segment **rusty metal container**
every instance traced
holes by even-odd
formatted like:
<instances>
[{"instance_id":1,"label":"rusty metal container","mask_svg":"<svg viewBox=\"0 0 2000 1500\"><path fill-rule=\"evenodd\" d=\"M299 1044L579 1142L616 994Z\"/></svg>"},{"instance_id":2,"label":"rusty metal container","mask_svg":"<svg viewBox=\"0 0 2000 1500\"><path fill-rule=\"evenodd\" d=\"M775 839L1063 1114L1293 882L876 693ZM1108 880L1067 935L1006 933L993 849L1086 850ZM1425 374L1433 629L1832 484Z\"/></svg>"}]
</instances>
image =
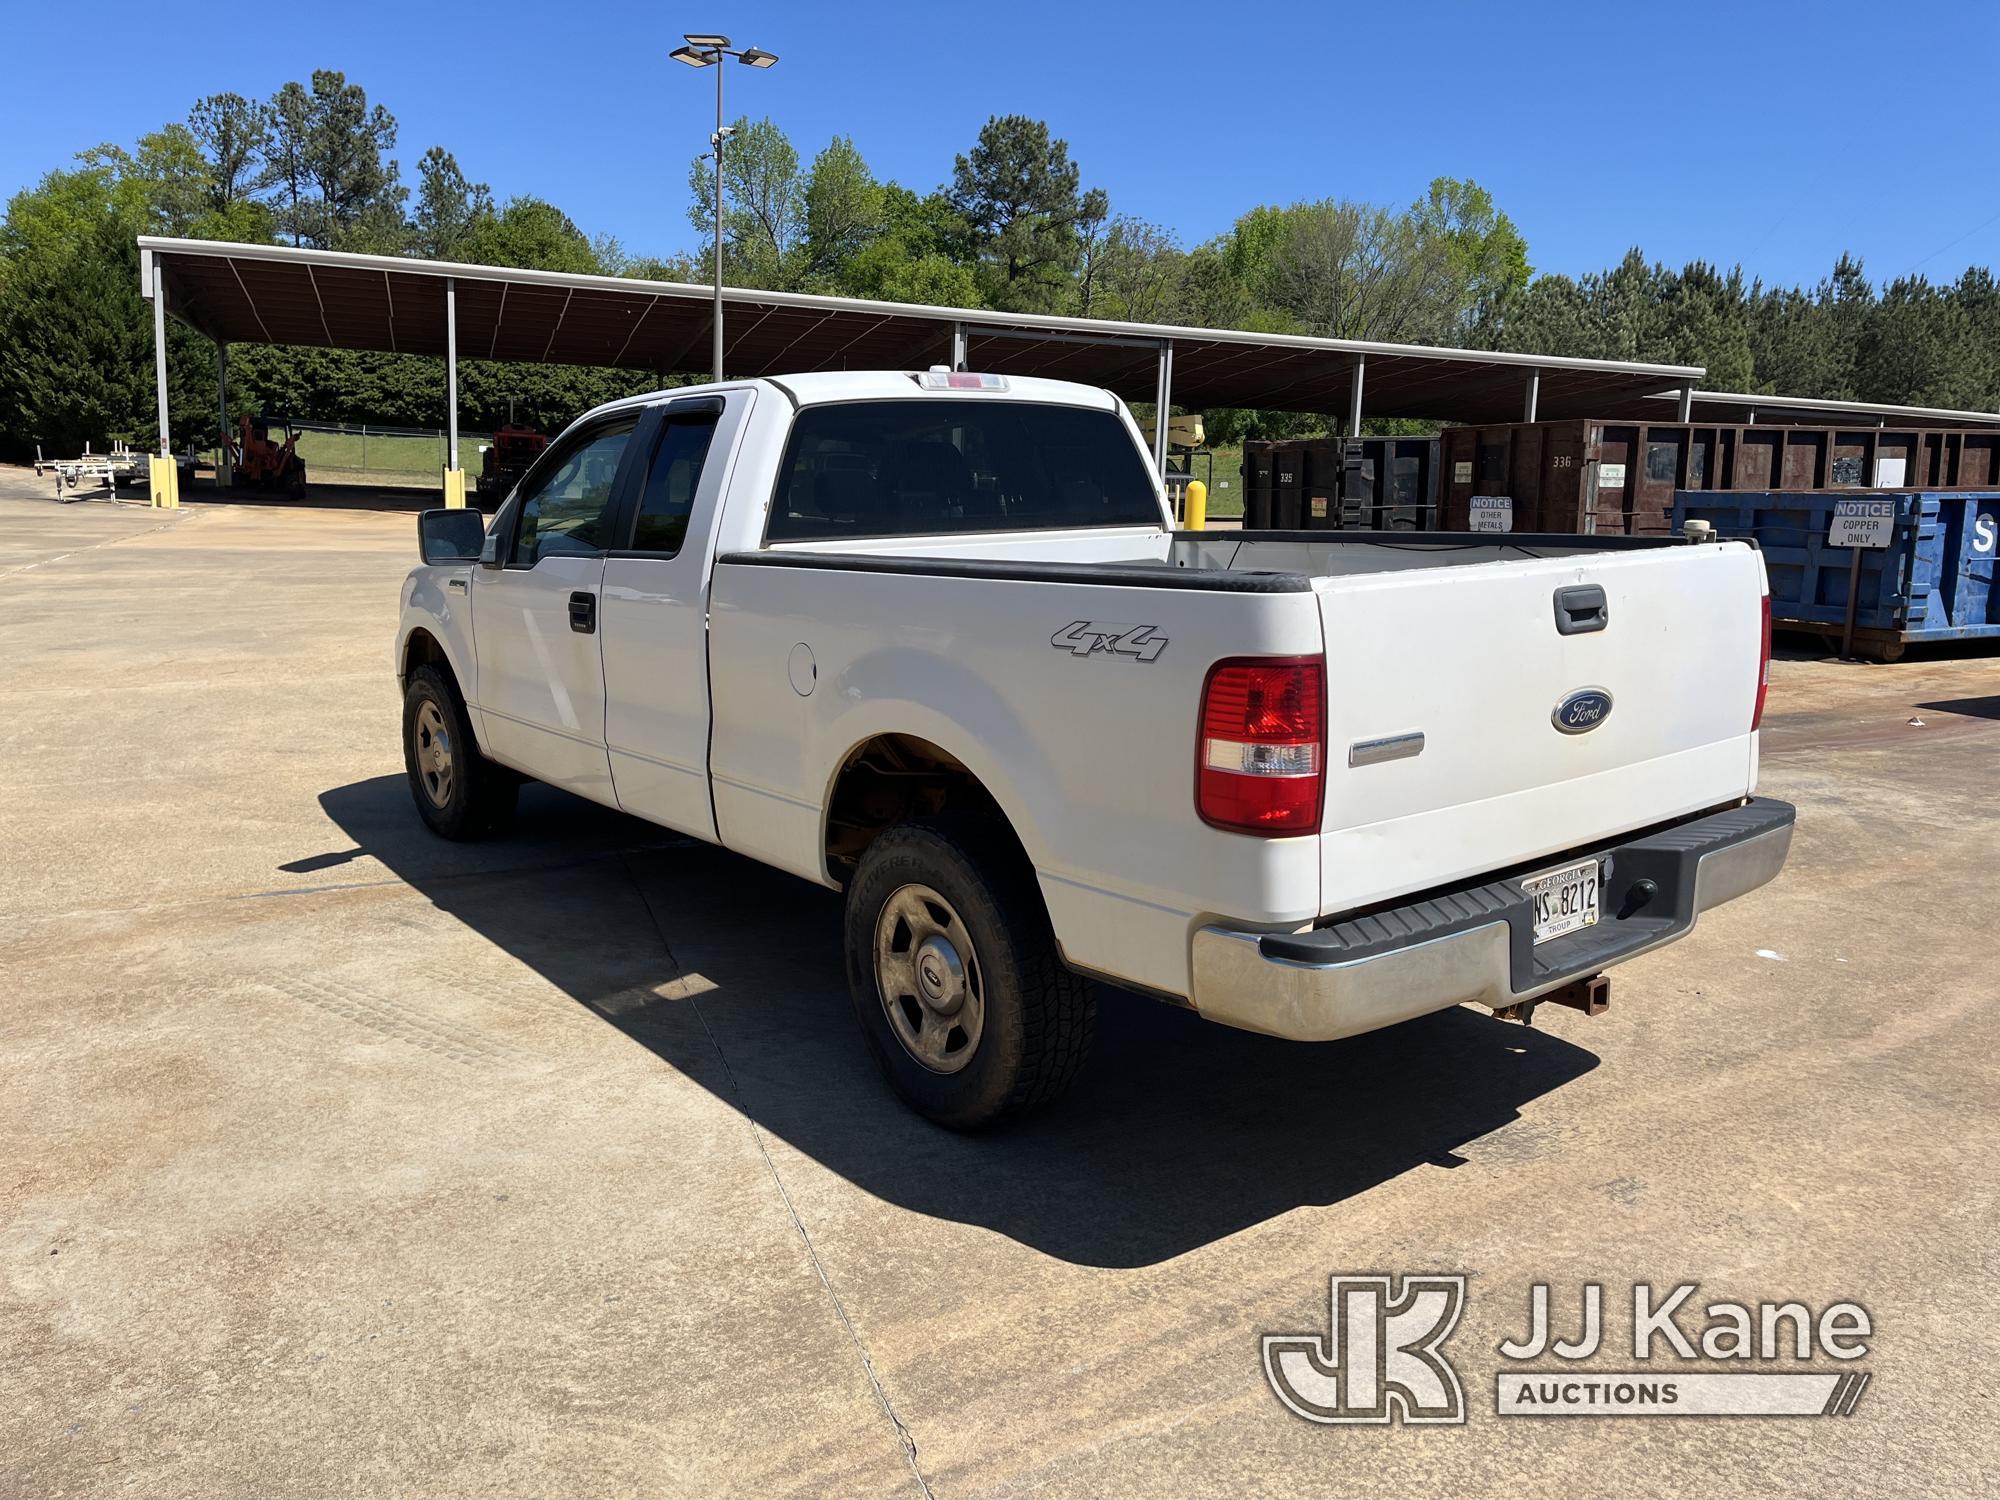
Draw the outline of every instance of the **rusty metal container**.
<instances>
[{"instance_id":1,"label":"rusty metal container","mask_svg":"<svg viewBox=\"0 0 2000 1500\"><path fill-rule=\"evenodd\" d=\"M1437 530L1441 442L1435 437L1361 438L1360 487L1369 511L1364 524L1376 530Z\"/></svg>"},{"instance_id":2,"label":"rusty metal container","mask_svg":"<svg viewBox=\"0 0 2000 1500\"><path fill-rule=\"evenodd\" d=\"M1259 440L1245 443L1242 475L1246 486L1244 524L1247 530L1298 529L1304 483L1304 444L1295 440Z\"/></svg>"},{"instance_id":3,"label":"rusty metal container","mask_svg":"<svg viewBox=\"0 0 2000 1500\"><path fill-rule=\"evenodd\" d=\"M1273 457L1268 443L1252 442L1245 444L1242 465L1242 481L1244 485L1244 526L1249 529L1272 529L1270 520L1273 484Z\"/></svg>"},{"instance_id":4,"label":"rusty metal container","mask_svg":"<svg viewBox=\"0 0 2000 1500\"><path fill-rule=\"evenodd\" d=\"M1676 491L1807 492L1859 489L2000 489L2000 433L1981 430L1857 429L1616 422L1575 419L1448 429L1441 433L1442 529L1469 530L1473 496L1507 496L1512 502L1512 530L1523 532L1647 535L1668 533Z\"/></svg>"},{"instance_id":5,"label":"rusty metal container","mask_svg":"<svg viewBox=\"0 0 2000 1500\"><path fill-rule=\"evenodd\" d=\"M1256 440L1245 444L1244 469L1246 483L1245 526L1251 529L1351 529L1426 530L1436 528L1439 442L1434 437L1354 439Z\"/></svg>"},{"instance_id":6,"label":"rusty metal container","mask_svg":"<svg viewBox=\"0 0 2000 1500\"><path fill-rule=\"evenodd\" d=\"M1302 526L1303 502L1305 487L1305 442L1301 440L1285 440L1272 443L1272 473L1271 528L1276 529L1298 529Z\"/></svg>"}]
</instances>

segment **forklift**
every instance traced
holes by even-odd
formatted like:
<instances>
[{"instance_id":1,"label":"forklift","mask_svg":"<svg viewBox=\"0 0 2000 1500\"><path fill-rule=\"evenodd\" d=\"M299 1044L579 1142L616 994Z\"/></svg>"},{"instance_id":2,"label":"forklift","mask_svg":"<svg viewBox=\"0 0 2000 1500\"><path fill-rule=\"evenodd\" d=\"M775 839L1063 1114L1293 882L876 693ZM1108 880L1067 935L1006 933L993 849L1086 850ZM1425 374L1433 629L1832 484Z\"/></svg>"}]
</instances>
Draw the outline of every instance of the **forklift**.
<instances>
[{"instance_id":1,"label":"forklift","mask_svg":"<svg viewBox=\"0 0 2000 1500\"><path fill-rule=\"evenodd\" d=\"M234 482L268 490L283 490L291 499L302 499L306 492L306 464L295 452L299 433L287 418L253 417L246 414L239 419L239 439L232 447ZM283 442L272 441L273 423L283 431Z\"/></svg>"},{"instance_id":2,"label":"forklift","mask_svg":"<svg viewBox=\"0 0 2000 1500\"><path fill-rule=\"evenodd\" d=\"M1187 486L1196 477L1195 468L1198 461L1204 464L1203 482L1213 501L1214 491L1214 453L1205 446L1205 428L1202 414L1195 413L1169 417L1167 428L1168 465L1163 480L1177 520L1185 517ZM1141 429L1150 448L1155 438L1155 429L1149 425Z\"/></svg>"},{"instance_id":3,"label":"forklift","mask_svg":"<svg viewBox=\"0 0 2000 1500\"><path fill-rule=\"evenodd\" d=\"M494 434L491 443L483 446L481 468L475 482L476 493L483 509L488 503L497 506L549 445L547 435L533 428L515 425L511 420Z\"/></svg>"}]
</instances>

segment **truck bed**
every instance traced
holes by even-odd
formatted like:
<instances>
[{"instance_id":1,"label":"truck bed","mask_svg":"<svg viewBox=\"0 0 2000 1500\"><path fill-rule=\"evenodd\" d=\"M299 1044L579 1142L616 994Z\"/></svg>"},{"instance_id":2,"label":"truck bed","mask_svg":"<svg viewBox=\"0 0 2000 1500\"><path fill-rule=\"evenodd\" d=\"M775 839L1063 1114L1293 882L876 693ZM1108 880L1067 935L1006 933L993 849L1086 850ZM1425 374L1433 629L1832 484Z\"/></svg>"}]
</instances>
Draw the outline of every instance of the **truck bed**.
<instances>
[{"instance_id":1,"label":"truck bed","mask_svg":"<svg viewBox=\"0 0 2000 1500\"><path fill-rule=\"evenodd\" d=\"M1749 730L1759 664L1760 561L1749 547L1665 539L1205 533L1125 530L818 543L721 555L716 571L714 660L778 672L772 691L743 694L740 701L793 706L742 724L721 704L716 721L716 811L726 842L820 879L816 782L796 756L824 765L873 723L863 704L967 761L1002 799L1063 812L1019 819L1061 929L1090 931L1092 967L1170 991L1188 928L1209 915L1288 929L1742 799L1755 783L1755 736ZM1195 719L1206 669L1227 657L1325 653L1327 792L1318 836L1252 839L1203 827L1190 804ZM1591 733L1559 733L1551 717L1566 696L1588 688L1609 694L1614 710ZM1603 590L1604 628L1559 634L1556 595L1570 588ZM829 696L800 700L782 686L786 652L810 638ZM1152 657L1067 647L1092 632L1143 626L1164 643ZM1416 753L1377 758L1368 747L1415 738Z\"/></svg>"}]
</instances>

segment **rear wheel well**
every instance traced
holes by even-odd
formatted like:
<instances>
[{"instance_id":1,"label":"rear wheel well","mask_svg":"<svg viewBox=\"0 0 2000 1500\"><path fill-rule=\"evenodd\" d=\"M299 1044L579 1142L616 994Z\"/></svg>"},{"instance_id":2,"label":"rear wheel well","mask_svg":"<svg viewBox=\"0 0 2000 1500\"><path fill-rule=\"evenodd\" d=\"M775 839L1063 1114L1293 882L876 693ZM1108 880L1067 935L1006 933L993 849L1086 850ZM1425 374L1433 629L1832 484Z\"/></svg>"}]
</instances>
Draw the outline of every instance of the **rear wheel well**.
<instances>
[{"instance_id":1,"label":"rear wheel well","mask_svg":"<svg viewBox=\"0 0 2000 1500\"><path fill-rule=\"evenodd\" d=\"M1014 850L1022 850L1018 839L993 796L973 772L946 750L916 736L886 733L859 744L849 753L834 781L828 798L823 850L829 875L845 887L864 852L883 831L898 824L948 813L969 815L991 824Z\"/></svg>"}]
</instances>

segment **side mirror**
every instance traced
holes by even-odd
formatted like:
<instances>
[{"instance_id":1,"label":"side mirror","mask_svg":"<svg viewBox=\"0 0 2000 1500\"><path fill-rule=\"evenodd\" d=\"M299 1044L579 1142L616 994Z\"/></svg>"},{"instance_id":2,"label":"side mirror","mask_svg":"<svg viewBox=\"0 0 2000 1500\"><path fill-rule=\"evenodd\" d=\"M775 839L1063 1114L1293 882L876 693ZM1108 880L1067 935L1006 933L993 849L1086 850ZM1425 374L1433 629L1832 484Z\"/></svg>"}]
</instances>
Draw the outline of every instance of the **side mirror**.
<instances>
[{"instance_id":1,"label":"side mirror","mask_svg":"<svg viewBox=\"0 0 2000 1500\"><path fill-rule=\"evenodd\" d=\"M489 543L485 530L484 519L478 511L469 509L434 509L421 512L418 518L421 557L424 563L430 565L470 562L483 557L483 551Z\"/></svg>"}]
</instances>

